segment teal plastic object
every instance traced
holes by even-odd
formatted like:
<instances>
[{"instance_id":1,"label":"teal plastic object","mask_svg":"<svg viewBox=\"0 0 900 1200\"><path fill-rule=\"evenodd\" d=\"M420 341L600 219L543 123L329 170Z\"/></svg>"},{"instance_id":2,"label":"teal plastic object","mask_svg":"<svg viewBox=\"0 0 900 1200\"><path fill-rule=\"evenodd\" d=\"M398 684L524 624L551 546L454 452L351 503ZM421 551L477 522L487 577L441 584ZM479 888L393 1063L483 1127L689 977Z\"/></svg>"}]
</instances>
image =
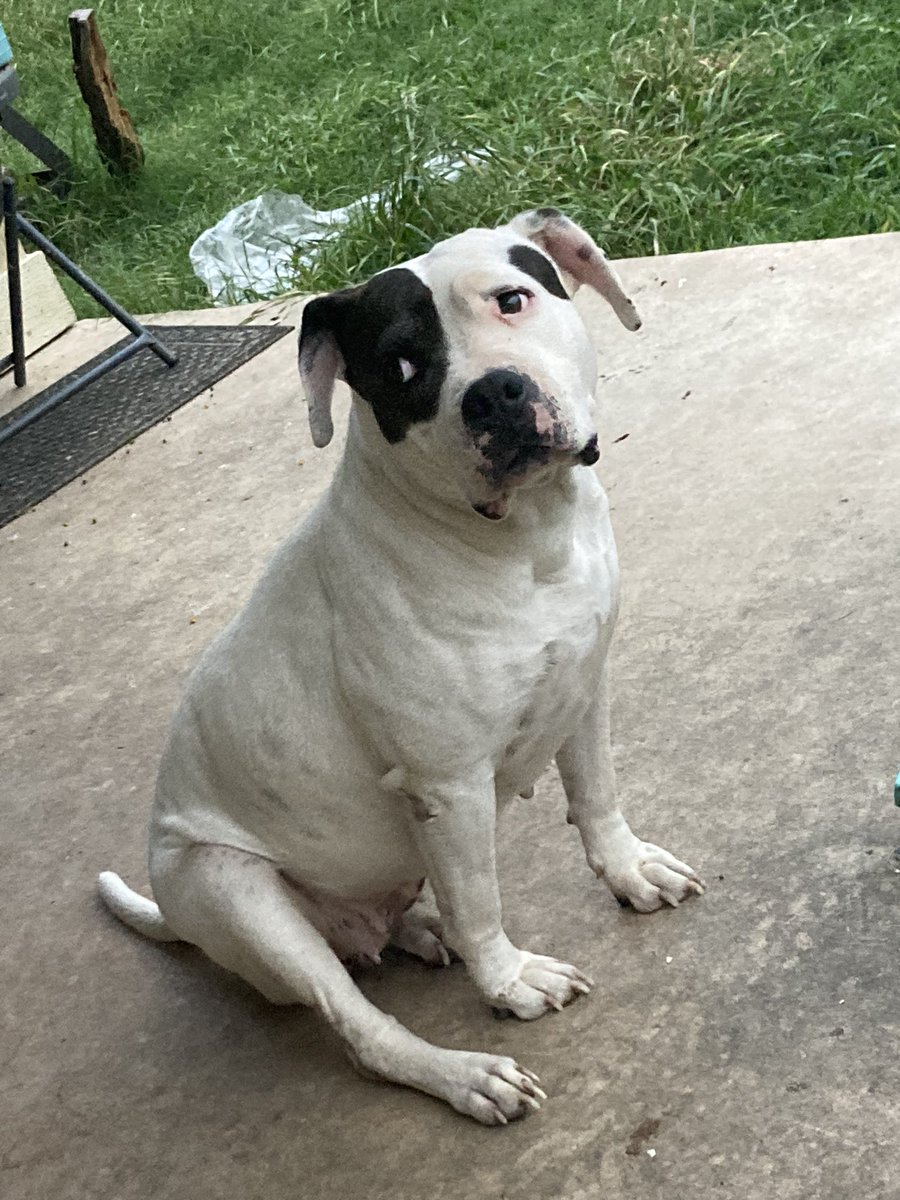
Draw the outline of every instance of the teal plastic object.
<instances>
[{"instance_id":1,"label":"teal plastic object","mask_svg":"<svg viewBox=\"0 0 900 1200\"><path fill-rule=\"evenodd\" d=\"M13 57L12 48L1 22L0 25L0 68L4 67L12 61Z\"/></svg>"},{"instance_id":2,"label":"teal plastic object","mask_svg":"<svg viewBox=\"0 0 900 1200\"><path fill-rule=\"evenodd\" d=\"M900 806L900 773L899 771L894 784L894 797L895 805Z\"/></svg>"}]
</instances>

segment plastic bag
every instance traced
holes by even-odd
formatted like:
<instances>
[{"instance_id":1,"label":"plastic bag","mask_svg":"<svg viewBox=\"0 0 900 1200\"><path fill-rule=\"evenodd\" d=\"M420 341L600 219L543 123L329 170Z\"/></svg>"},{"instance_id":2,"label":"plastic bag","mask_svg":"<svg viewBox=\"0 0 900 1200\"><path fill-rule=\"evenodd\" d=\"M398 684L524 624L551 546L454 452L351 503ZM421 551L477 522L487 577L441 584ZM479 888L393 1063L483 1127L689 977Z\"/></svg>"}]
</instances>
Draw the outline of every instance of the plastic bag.
<instances>
[{"instance_id":1,"label":"plastic bag","mask_svg":"<svg viewBox=\"0 0 900 1200\"><path fill-rule=\"evenodd\" d=\"M292 289L295 264L309 265L313 262L323 241L337 237L354 213L380 203L380 193L372 193L342 208L326 211L315 211L299 196L272 190L238 206L197 238L190 248L189 255L194 273L203 281L216 305L227 305L250 299L270 298ZM485 151L475 151L453 161L447 156L435 157L424 164L422 168L447 182L455 181L464 167L471 165Z\"/></svg>"}]
</instances>

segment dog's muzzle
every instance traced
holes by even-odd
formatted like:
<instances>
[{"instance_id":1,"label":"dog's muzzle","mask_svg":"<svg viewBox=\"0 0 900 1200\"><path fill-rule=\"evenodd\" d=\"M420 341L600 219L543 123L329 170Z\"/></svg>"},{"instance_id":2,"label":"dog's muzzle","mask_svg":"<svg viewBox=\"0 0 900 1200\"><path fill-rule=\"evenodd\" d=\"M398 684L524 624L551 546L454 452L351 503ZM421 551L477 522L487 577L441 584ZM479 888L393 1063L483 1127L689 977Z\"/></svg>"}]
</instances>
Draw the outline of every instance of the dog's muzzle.
<instances>
[{"instance_id":1,"label":"dog's muzzle","mask_svg":"<svg viewBox=\"0 0 900 1200\"><path fill-rule=\"evenodd\" d=\"M508 369L494 369L474 381L463 395L461 410L464 424L479 455L478 471L493 489L515 487L532 468L545 465L552 461L593 465L599 458L598 440L595 434L582 444L576 445L560 417L558 405L553 397L546 395L530 377ZM475 505L477 511L490 519L498 519L505 514L505 505L488 503Z\"/></svg>"},{"instance_id":2,"label":"dog's muzzle","mask_svg":"<svg viewBox=\"0 0 900 1200\"><path fill-rule=\"evenodd\" d=\"M600 459L600 453L598 441L598 435L594 434L585 445L579 454L580 461L587 466L592 466Z\"/></svg>"}]
</instances>

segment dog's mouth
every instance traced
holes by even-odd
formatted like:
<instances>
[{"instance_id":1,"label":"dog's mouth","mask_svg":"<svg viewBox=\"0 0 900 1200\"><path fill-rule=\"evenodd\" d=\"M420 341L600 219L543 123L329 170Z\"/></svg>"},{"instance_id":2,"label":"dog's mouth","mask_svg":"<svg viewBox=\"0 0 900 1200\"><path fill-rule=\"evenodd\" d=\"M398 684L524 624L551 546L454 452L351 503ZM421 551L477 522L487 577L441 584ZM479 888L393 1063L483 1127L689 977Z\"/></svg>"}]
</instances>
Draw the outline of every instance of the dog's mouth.
<instances>
[{"instance_id":1,"label":"dog's mouth","mask_svg":"<svg viewBox=\"0 0 900 1200\"><path fill-rule=\"evenodd\" d=\"M493 521L499 521L504 519L508 513L509 507L509 497L505 496L485 503L473 503L472 506L475 512L486 519Z\"/></svg>"},{"instance_id":2,"label":"dog's mouth","mask_svg":"<svg viewBox=\"0 0 900 1200\"><path fill-rule=\"evenodd\" d=\"M579 465L592 466L599 460L600 454L597 435L593 434L579 449L570 445L566 447L521 447L507 458L504 470L498 472L496 459L491 462L490 468L480 467L479 472L496 491L488 498L472 502L472 507L479 516L491 521L501 521L508 515L513 492L527 484L543 466L555 464L570 467Z\"/></svg>"}]
</instances>

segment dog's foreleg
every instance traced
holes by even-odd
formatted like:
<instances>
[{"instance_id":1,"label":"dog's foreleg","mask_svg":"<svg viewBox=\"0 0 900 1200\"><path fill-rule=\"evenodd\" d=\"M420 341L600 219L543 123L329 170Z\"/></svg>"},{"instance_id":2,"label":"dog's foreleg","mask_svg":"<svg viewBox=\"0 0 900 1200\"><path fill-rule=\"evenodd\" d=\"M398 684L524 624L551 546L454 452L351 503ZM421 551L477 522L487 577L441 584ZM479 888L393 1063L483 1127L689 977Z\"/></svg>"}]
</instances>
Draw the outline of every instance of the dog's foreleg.
<instances>
[{"instance_id":1,"label":"dog's foreleg","mask_svg":"<svg viewBox=\"0 0 900 1200\"><path fill-rule=\"evenodd\" d=\"M231 847L199 845L184 850L158 852L153 865L153 887L168 922L182 939L198 946L215 962L240 976L276 1003L302 1003L316 1008L344 1039L352 1062L365 1074L418 1089L448 1102L459 1111L489 1125L504 1124L535 1109L544 1096L535 1077L507 1057L445 1049L428 1043L373 1006L361 993L336 955L299 909L294 894L272 862Z\"/></svg>"},{"instance_id":2,"label":"dog's foreleg","mask_svg":"<svg viewBox=\"0 0 900 1200\"><path fill-rule=\"evenodd\" d=\"M462 957L476 984L492 1005L508 1009L523 1019L533 1019L564 1005L590 990L590 981L574 966L515 948L503 930L495 854L496 804L492 772L486 768L479 777L465 783L415 783L405 777L400 787L410 806L410 822L436 896L442 920L444 940Z\"/></svg>"},{"instance_id":3,"label":"dog's foreleg","mask_svg":"<svg viewBox=\"0 0 900 1200\"><path fill-rule=\"evenodd\" d=\"M590 868L606 882L618 899L643 912L653 911L666 903L674 906L692 894L703 894L703 883L692 869L658 846L641 841L633 833L617 805L615 776L610 743L610 719L607 671L605 667L597 694L579 729L561 748L556 759L568 801L569 821L579 829Z\"/></svg>"}]
</instances>

